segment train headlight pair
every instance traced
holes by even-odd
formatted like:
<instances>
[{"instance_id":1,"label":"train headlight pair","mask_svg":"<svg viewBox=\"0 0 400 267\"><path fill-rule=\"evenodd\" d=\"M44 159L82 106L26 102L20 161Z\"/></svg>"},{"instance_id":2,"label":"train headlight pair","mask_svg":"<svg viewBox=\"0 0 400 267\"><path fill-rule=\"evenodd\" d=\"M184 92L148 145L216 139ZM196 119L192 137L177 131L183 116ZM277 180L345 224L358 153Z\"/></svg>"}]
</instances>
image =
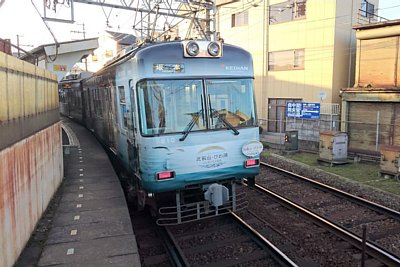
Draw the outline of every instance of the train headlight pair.
<instances>
[{"instance_id":1,"label":"train headlight pair","mask_svg":"<svg viewBox=\"0 0 400 267\"><path fill-rule=\"evenodd\" d=\"M213 41L214 42L202 41L190 41L184 43L184 56L187 57L221 57L222 55L222 48L221 43Z\"/></svg>"}]
</instances>

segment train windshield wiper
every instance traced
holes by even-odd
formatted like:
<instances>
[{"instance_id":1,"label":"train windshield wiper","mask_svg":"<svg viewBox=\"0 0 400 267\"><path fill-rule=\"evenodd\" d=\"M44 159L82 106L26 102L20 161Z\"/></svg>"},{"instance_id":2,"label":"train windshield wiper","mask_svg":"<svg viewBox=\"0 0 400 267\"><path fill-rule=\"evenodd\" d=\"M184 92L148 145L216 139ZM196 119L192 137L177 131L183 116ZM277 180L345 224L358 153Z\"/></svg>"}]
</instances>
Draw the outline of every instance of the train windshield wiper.
<instances>
[{"instance_id":1,"label":"train windshield wiper","mask_svg":"<svg viewBox=\"0 0 400 267\"><path fill-rule=\"evenodd\" d=\"M223 117L222 114L218 113L220 112L214 109L212 109L211 116L212 118L217 117L218 117L218 119L222 121L225 126L226 126L234 132L234 135L239 135L239 131Z\"/></svg>"},{"instance_id":2,"label":"train windshield wiper","mask_svg":"<svg viewBox=\"0 0 400 267\"><path fill-rule=\"evenodd\" d=\"M191 130L193 129L194 125L198 123L199 118L203 111L204 110L200 110L200 111L192 113L186 113L186 115L191 115L192 117L191 121L188 124L183 132L182 131L183 135L179 140L180 141L184 141L188 135Z\"/></svg>"}]
</instances>

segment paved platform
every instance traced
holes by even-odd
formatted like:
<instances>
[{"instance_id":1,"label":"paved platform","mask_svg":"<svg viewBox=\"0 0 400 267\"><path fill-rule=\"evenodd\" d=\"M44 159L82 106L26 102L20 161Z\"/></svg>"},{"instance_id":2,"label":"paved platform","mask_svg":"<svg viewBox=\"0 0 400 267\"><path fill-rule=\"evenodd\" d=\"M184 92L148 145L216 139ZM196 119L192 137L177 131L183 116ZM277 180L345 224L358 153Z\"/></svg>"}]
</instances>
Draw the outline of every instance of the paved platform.
<instances>
[{"instance_id":1,"label":"paved platform","mask_svg":"<svg viewBox=\"0 0 400 267\"><path fill-rule=\"evenodd\" d=\"M64 158L65 178L59 193L61 194L48 235L41 253L37 266L94 266L98 267L107 266L140 266L140 260L127 206L122 189L117 176L103 148L89 131L81 126L67 120L63 123L63 128L71 144L64 147Z\"/></svg>"}]
</instances>

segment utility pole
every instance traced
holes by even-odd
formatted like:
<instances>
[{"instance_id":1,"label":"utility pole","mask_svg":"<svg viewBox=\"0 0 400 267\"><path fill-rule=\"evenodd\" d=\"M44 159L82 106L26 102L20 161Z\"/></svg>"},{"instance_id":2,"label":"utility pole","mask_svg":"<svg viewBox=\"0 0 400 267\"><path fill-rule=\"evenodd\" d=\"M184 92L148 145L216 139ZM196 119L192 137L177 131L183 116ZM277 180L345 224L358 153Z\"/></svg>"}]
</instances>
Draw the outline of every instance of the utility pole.
<instances>
[{"instance_id":1,"label":"utility pole","mask_svg":"<svg viewBox=\"0 0 400 267\"><path fill-rule=\"evenodd\" d=\"M212 41L216 41L216 32L215 17L216 7L215 0L205 0L206 18L206 27L205 32L207 39Z\"/></svg>"},{"instance_id":2,"label":"utility pole","mask_svg":"<svg viewBox=\"0 0 400 267\"><path fill-rule=\"evenodd\" d=\"M83 22L82 24L78 23L75 25L81 25L82 27L82 31L71 31L71 33L74 33L83 34L83 39L86 39L86 36L85 25Z\"/></svg>"},{"instance_id":3,"label":"utility pole","mask_svg":"<svg viewBox=\"0 0 400 267\"><path fill-rule=\"evenodd\" d=\"M86 37L85 24L84 23L80 24L81 23L76 23L76 25L81 25L82 27L82 31L71 31L71 33L74 33L83 34L83 39L86 39ZM85 71L88 71L87 58L87 56L84 60L85 66Z\"/></svg>"},{"instance_id":4,"label":"utility pole","mask_svg":"<svg viewBox=\"0 0 400 267\"><path fill-rule=\"evenodd\" d=\"M16 35L17 39L17 44L16 49L17 47L17 54L19 59L21 55L21 50L25 52L23 49L21 49L22 46L27 47L33 47L33 45L28 45L20 44L20 37L23 37L23 35L16 34L18 35Z\"/></svg>"},{"instance_id":5,"label":"utility pole","mask_svg":"<svg viewBox=\"0 0 400 267\"><path fill-rule=\"evenodd\" d=\"M86 39L85 25L83 22L82 25L83 38Z\"/></svg>"},{"instance_id":6,"label":"utility pole","mask_svg":"<svg viewBox=\"0 0 400 267\"><path fill-rule=\"evenodd\" d=\"M16 37L17 35L17 43L18 51L17 49L18 57L19 59L20 57L20 51L19 47L20 47L19 39L19 35L17 33Z\"/></svg>"}]
</instances>

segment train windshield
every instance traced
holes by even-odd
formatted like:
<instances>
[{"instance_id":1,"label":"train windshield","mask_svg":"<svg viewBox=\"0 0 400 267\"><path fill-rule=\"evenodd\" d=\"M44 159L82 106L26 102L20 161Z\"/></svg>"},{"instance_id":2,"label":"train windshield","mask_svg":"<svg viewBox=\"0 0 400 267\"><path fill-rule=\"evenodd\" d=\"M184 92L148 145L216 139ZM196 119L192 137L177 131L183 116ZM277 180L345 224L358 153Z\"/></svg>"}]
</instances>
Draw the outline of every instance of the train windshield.
<instances>
[{"instance_id":1,"label":"train windshield","mask_svg":"<svg viewBox=\"0 0 400 267\"><path fill-rule=\"evenodd\" d=\"M143 81L138 84L138 97L140 113L141 130L143 135L147 136L171 133L183 133L189 131L197 131L215 129L227 129L226 122L235 128L252 126L256 126L253 81L252 79L215 79L199 80L149 80Z\"/></svg>"}]
</instances>

